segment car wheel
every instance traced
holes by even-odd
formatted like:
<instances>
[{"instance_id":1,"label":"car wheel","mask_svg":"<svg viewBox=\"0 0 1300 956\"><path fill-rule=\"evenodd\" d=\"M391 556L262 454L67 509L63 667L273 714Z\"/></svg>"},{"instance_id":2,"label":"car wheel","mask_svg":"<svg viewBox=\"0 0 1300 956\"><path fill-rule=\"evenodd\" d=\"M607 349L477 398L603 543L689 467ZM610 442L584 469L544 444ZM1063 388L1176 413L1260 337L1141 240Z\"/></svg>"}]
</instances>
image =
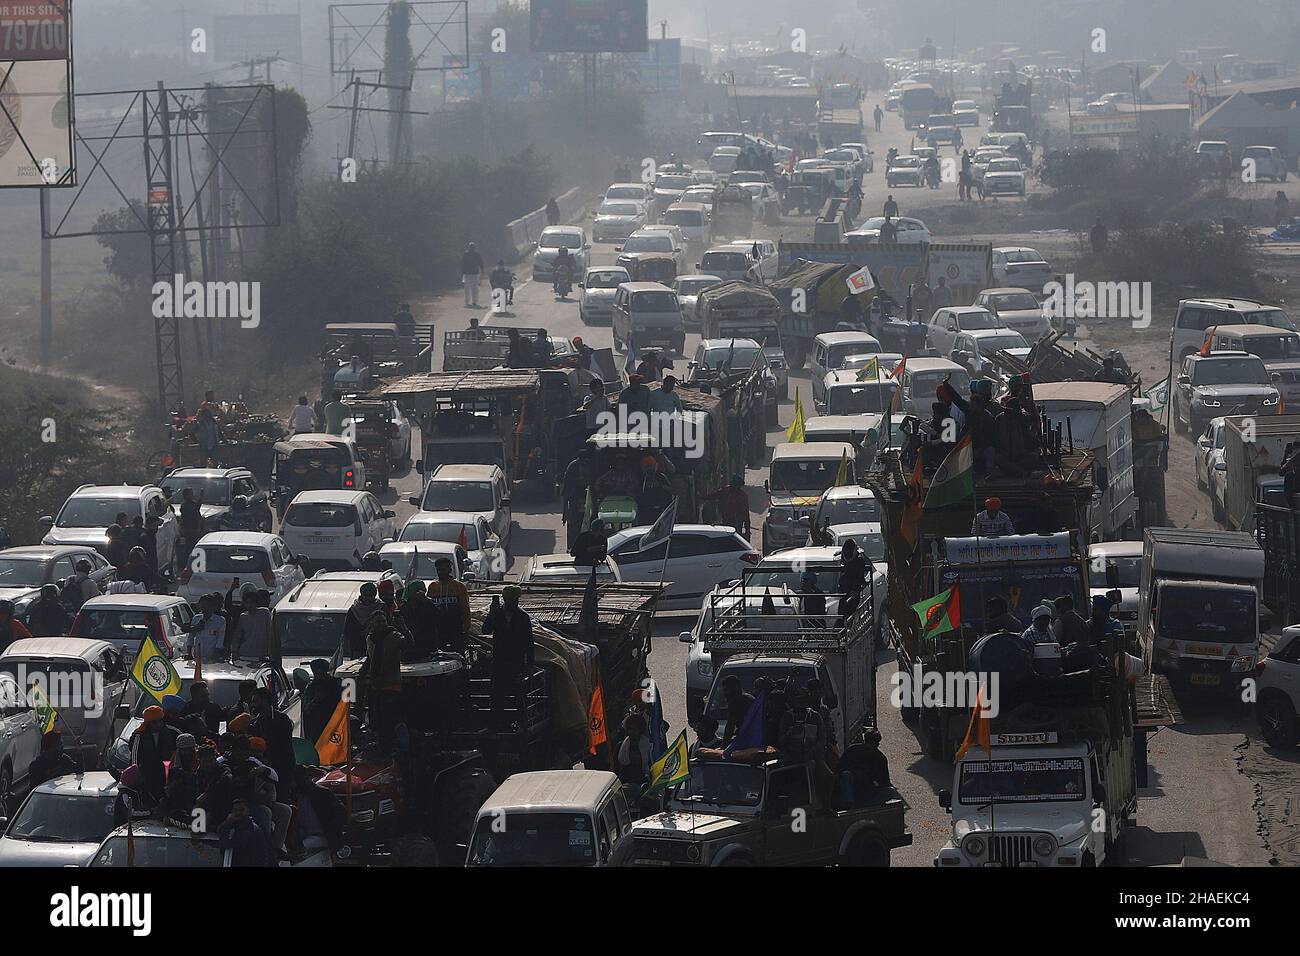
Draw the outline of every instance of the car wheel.
<instances>
[{"instance_id":1,"label":"car wheel","mask_svg":"<svg viewBox=\"0 0 1300 956\"><path fill-rule=\"evenodd\" d=\"M1279 696L1270 696L1259 704L1259 721L1264 739L1271 746L1278 748L1294 747L1300 737L1300 729L1295 711L1289 702Z\"/></svg>"},{"instance_id":2,"label":"car wheel","mask_svg":"<svg viewBox=\"0 0 1300 956\"><path fill-rule=\"evenodd\" d=\"M0 770L0 806L8 815L8 802L12 785L13 778L12 767L6 762Z\"/></svg>"}]
</instances>

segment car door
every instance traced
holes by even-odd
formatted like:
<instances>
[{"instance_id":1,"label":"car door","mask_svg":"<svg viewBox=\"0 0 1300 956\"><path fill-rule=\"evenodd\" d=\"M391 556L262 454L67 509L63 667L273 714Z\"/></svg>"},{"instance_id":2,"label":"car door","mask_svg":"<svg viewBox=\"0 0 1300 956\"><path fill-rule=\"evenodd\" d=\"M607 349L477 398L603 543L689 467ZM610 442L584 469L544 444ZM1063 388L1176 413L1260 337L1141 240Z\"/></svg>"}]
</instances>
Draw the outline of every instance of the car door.
<instances>
[{"instance_id":1,"label":"car door","mask_svg":"<svg viewBox=\"0 0 1300 956\"><path fill-rule=\"evenodd\" d=\"M496 532L504 547L508 543L512 521L511 501L504 475L498 472L493 479L493 491L495 502Z\"/></svg>"},{"instance_id":2,"label":"car door","mask_svg":"<svg viewBox=\"0 0 1300 956\"><path fill-rule=\"evenodd\" d=\"M805 829L794 825L801 815L805 825L814 812L807 769L803 764L772 771L769 775L765 797L763 821L766 850L763 864L769 866L785 866L798 865L811 860L815 849L811 836Z\"/></svg>"},{"instance_id":3,"label":"car door","mask_svg":"<svg viewBox=\"0 0 1300 956\"><path fill-rule=\"evenodd\" d=\"M697 532L675 532L672 536L667 577L674 582L669 594L674 602L680 601L695 604L718 583L732 577L724 555L713 550L713 536Z\"/></svg>"},{"instance_id":4,"label":"car door","mask_svg":"<svg viewBox=\"0 0 1300 956\"><path fill-rule=\"evenodd\" d=\"M493 546L490 539L497 537L489 524L481 517L475 519L475 530L483 558L478 573L480 579L493 580L503 579L506 568L506 563L504 553L501 548L499 537Z\"/></svg>"},{"instance_id":5,"label":"car door","mask_svg":"<svg viewBox=\"0 0 1300 956\"><path fill-rule=\"evenodd\" d=\"M87 720L87 733L101 747L107 746L113 738L113 729L118 705L125 702L126 687L129 678L120 652L114 648L104 650L93 665L94 672L103 682L103 705L100 715Z\"/></svg>"}]
</instances>

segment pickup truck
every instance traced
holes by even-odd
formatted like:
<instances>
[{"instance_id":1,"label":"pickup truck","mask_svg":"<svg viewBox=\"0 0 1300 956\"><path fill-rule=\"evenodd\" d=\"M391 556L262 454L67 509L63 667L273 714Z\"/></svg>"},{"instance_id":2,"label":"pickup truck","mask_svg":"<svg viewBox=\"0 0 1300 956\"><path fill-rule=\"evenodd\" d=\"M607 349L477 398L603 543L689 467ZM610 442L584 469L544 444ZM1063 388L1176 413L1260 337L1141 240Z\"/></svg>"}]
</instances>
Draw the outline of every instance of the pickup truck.
<instances>
[{"instance_id":1,"label":"pickup truck","mask_svg":"<svg viewBox=\"0 0 1300 956\"><path fill-rule=\"evenodd\" d=\"M625 866L714 866L843 865L888 867L892 849L912 845L912 836L905 827L906 802L890 787L858 805L827 804L819 793L814 764L776 756L757 765L733 760L692 761L690 778L676 788L665 812L636 821L620 848Z\"/></svg>"}]
</instances>

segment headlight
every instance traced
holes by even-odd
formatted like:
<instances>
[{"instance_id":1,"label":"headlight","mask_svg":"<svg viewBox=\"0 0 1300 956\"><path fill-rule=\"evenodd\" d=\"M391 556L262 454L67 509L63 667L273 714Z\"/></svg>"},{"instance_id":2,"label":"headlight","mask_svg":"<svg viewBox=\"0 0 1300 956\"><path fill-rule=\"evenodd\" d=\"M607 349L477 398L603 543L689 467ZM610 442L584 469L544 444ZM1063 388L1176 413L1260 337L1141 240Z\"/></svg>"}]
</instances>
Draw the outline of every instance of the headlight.
<instances>
[{"instance_id":1,"label":"headlight","mask_svg":"<svg viewBox=\"0 0 1300 956\"><path fill-rule=\"evenodd\" d=\"M1058 846L1055 839L1046 835L1037 837L1033 842L1033 849L1035 854L1042 857L1046 857L1052 855Z\"/></svg>"},{"instance_id":2,"label":"headlight","mask_svg":"<svg viewBox=\"0 0 1300 956\"><path fill-rule=\"evenodd\" d=\"M986 847L985 840L977 835L966 839L962 845L963 850L968 856L975 857L980 857L984 855Z\"/></svg>"},{"instance_id":3,"label":"headlight","mask_svg":"<svg viewBox=\"0 0 1300 956\"><path fill-rule=\"evenodd\" d=\"M704 657L696 662L697 675L708 678L712 676L712 669L711 658Z\"/></svg>"}]
</instances>

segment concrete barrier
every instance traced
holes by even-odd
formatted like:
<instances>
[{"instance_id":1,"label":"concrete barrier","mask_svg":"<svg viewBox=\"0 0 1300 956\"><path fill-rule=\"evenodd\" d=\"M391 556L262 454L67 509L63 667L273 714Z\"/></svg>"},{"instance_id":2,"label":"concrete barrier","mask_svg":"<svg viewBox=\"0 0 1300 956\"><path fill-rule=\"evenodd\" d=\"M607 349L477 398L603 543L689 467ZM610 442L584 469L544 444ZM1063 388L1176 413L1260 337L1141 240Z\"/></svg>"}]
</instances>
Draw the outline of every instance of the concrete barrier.
<instances>
[{"instance_id":1,"label":"concrete barrier","mask_svg":"<svg viewBox=\"0 0 1300 956\"><path fill-rule=\"evenodd\" d=\"M544 207L506 224L504 246L514 254L513 262L517 262L527 255L535 246L537 239L547 224L546 209ZM564 223L573 224L582 220L586 214L587 203L579 188L574 188L555 198L560 209L560 220Z\"/></svg>"}]
</instances>

